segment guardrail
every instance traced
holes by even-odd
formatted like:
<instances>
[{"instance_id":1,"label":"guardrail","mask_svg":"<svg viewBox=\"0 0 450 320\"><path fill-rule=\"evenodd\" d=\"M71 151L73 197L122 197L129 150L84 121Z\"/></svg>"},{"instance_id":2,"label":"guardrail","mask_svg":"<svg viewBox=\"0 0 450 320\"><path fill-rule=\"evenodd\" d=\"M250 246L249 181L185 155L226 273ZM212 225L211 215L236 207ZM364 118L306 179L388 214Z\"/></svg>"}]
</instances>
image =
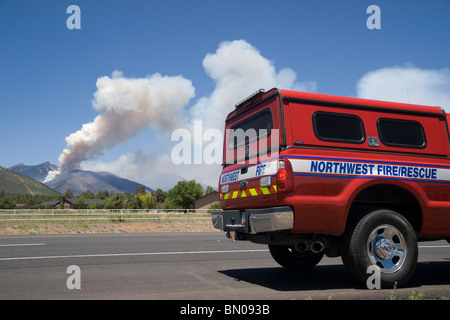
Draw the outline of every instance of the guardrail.
<instances>
[{"instance_id":1,"label":"guardrail","mask_svg":"<svg viewBox=\"0 0 450 320\"><path fill-rule=\"evenodd\" d=\"M183 220L190 221L190 219L210 219L212 212L221 210L213 209L123 209L7 209L0 209L0 222L9 222L34 221L46 222L69 221L83 221L87 222L92 221L109 220L110 222L141 221L152 221L157 222L167 220Z\"/></svg>"}]
</instances>

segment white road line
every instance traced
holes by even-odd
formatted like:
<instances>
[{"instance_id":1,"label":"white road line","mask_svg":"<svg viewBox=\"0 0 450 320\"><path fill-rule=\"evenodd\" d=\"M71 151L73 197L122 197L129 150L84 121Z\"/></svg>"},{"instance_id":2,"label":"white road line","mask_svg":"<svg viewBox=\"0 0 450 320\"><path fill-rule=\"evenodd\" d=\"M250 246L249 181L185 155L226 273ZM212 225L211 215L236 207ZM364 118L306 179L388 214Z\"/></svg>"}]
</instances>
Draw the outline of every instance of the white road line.
<instances>
[{"instance_id":1,"label":"white road line","mask_svg":"<svg viewBox=\"0 0 450 320\"><path fill-rule=\"evenodd\" d=\"M139 256L162 255L170 255L193 254L204 254L227 253L240 253L263 252L267 252L270 250L264 249L262 250L237 250L215 251L198 251L176 252L161 252L139 253L126 253L98 254L76 255L47 256L25 257L20 257L0 258L0 261L27 260L49 259L70 258L78 258L101 257L107 257L130 256Z\"/></svg>"},{"instance_id":2,"label":"white road line","mask_svg":"<svg viewBox=\"0 0 450 320\"><path fill-rule=\"evenodd\" d=\"M26 243L22 244L1 244L0 247L9 247L26 246L42 246L46 244L44 243Z\"/></svg>"},{"instance_id":3,"label":"white road line","mask_svg":"<svg viewBox=\"0 0 450 320\"><path fill-rule=\"evenodd\" d=\"M433 246L429 245L431 246L417 246L420 248L450 248L450 247L449 245Z\"/></svg>"},{"instance_id":4,"label":"white road line","mask_svg":"<svg viewBox=\"0 0 450 320\"><path fill-rule=\"evenodd\" d=\"M213 251L195 251L173 252L155 252L133 253L121 253L99 254L71 255L47 256L23 257L18 257L0 258L0 261L29 260L50 259L73 258L79 258L102 257L109 257L132 256L140 256L163 255L174 255L197 254L207 254L230 253L240 253L263 252L270 252L266 249L260 249L258 250L227 250L219 251L221 250ZM419 248L450 248L450 246L419 246ZM37 245L43 245L41 244L34 244Z\"/></svg>"}]
</instances>

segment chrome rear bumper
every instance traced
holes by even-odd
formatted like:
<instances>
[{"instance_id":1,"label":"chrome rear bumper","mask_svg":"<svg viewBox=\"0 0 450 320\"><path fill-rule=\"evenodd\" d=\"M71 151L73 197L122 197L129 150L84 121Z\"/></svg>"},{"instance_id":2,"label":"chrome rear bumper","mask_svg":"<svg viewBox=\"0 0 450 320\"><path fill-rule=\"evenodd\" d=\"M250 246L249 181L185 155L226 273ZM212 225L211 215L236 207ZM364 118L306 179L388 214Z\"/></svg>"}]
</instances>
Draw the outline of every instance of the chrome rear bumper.
<instances>
[{"instance_id":1,"label":"chrome rear bumper","mask_svg":"<svg viewBox=\"0 0 450 320\"><path fill-rule=\"evenodd\" d=\"M288 206L281 207L277 207L258 209L246 209L245 211L235 210L225 210L221 212L212 212L212 223L215 228L224 231L235 231L244 233L255 234L259 233L286 230L292 229L294 225L294 214L292 208Z\"/></svg>"}]
</instances>

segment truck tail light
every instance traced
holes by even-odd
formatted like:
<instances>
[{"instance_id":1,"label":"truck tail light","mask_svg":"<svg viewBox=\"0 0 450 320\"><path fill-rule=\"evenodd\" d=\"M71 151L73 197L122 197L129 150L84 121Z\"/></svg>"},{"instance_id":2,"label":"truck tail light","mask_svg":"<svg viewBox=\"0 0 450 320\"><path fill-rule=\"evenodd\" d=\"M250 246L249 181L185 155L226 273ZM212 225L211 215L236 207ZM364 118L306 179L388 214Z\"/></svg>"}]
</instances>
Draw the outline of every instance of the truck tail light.
<instances>
[{"instance_id":1,"label":"truck tail light","mask_svg":"<svg viewBox=\"0 0 450 320\"><path fill-rule=\"evenodd\" d=\"M293 191L294 180L292 168L290 162L287 160L279 160L278 164L277 179L277 188L278 192L284 192L288 193Z\"/></svg>"}]
</instances>

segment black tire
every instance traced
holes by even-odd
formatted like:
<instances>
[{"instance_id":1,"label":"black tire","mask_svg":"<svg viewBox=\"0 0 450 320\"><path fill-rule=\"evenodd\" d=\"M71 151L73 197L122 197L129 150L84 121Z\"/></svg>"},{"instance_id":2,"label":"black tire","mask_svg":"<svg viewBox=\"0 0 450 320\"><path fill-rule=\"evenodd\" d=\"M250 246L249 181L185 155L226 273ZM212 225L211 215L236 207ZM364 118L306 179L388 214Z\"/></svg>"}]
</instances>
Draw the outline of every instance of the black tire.
<instances>
[{"instance_id":1,"label":"black tire","mask_svg":"<svg viewBox=\"0 0 450 320\"><path fill-rule=\"evenodd\" d=\"M373 211L364 216L354 224L354 228L350 227L346 232L341 248L343 263L357 281L366 287L368 278L373 274L368 273L368 267L375 265L379 267L380 281L381 288L393 288L395 285L399 287L403 285L410 279L414 272L417 264L418 252L417 240L415 232L411 225L405 217L391 210L382 209Z\"/></svg>"},{"instance_id":2,"label":"black tire","mask_svg":"<svg viewBox=\"0 0 450 320\"><path fill-rule=\"evenodd\" d=\"M320 262L323 257L324 253L315 253L311 251L301 252L296 251L293 247L289 246L285 246L269 245L269 250L272 256L276 262L287 269L292 270L307 270L315 266Z\"/></svg>"}]
</instances>

